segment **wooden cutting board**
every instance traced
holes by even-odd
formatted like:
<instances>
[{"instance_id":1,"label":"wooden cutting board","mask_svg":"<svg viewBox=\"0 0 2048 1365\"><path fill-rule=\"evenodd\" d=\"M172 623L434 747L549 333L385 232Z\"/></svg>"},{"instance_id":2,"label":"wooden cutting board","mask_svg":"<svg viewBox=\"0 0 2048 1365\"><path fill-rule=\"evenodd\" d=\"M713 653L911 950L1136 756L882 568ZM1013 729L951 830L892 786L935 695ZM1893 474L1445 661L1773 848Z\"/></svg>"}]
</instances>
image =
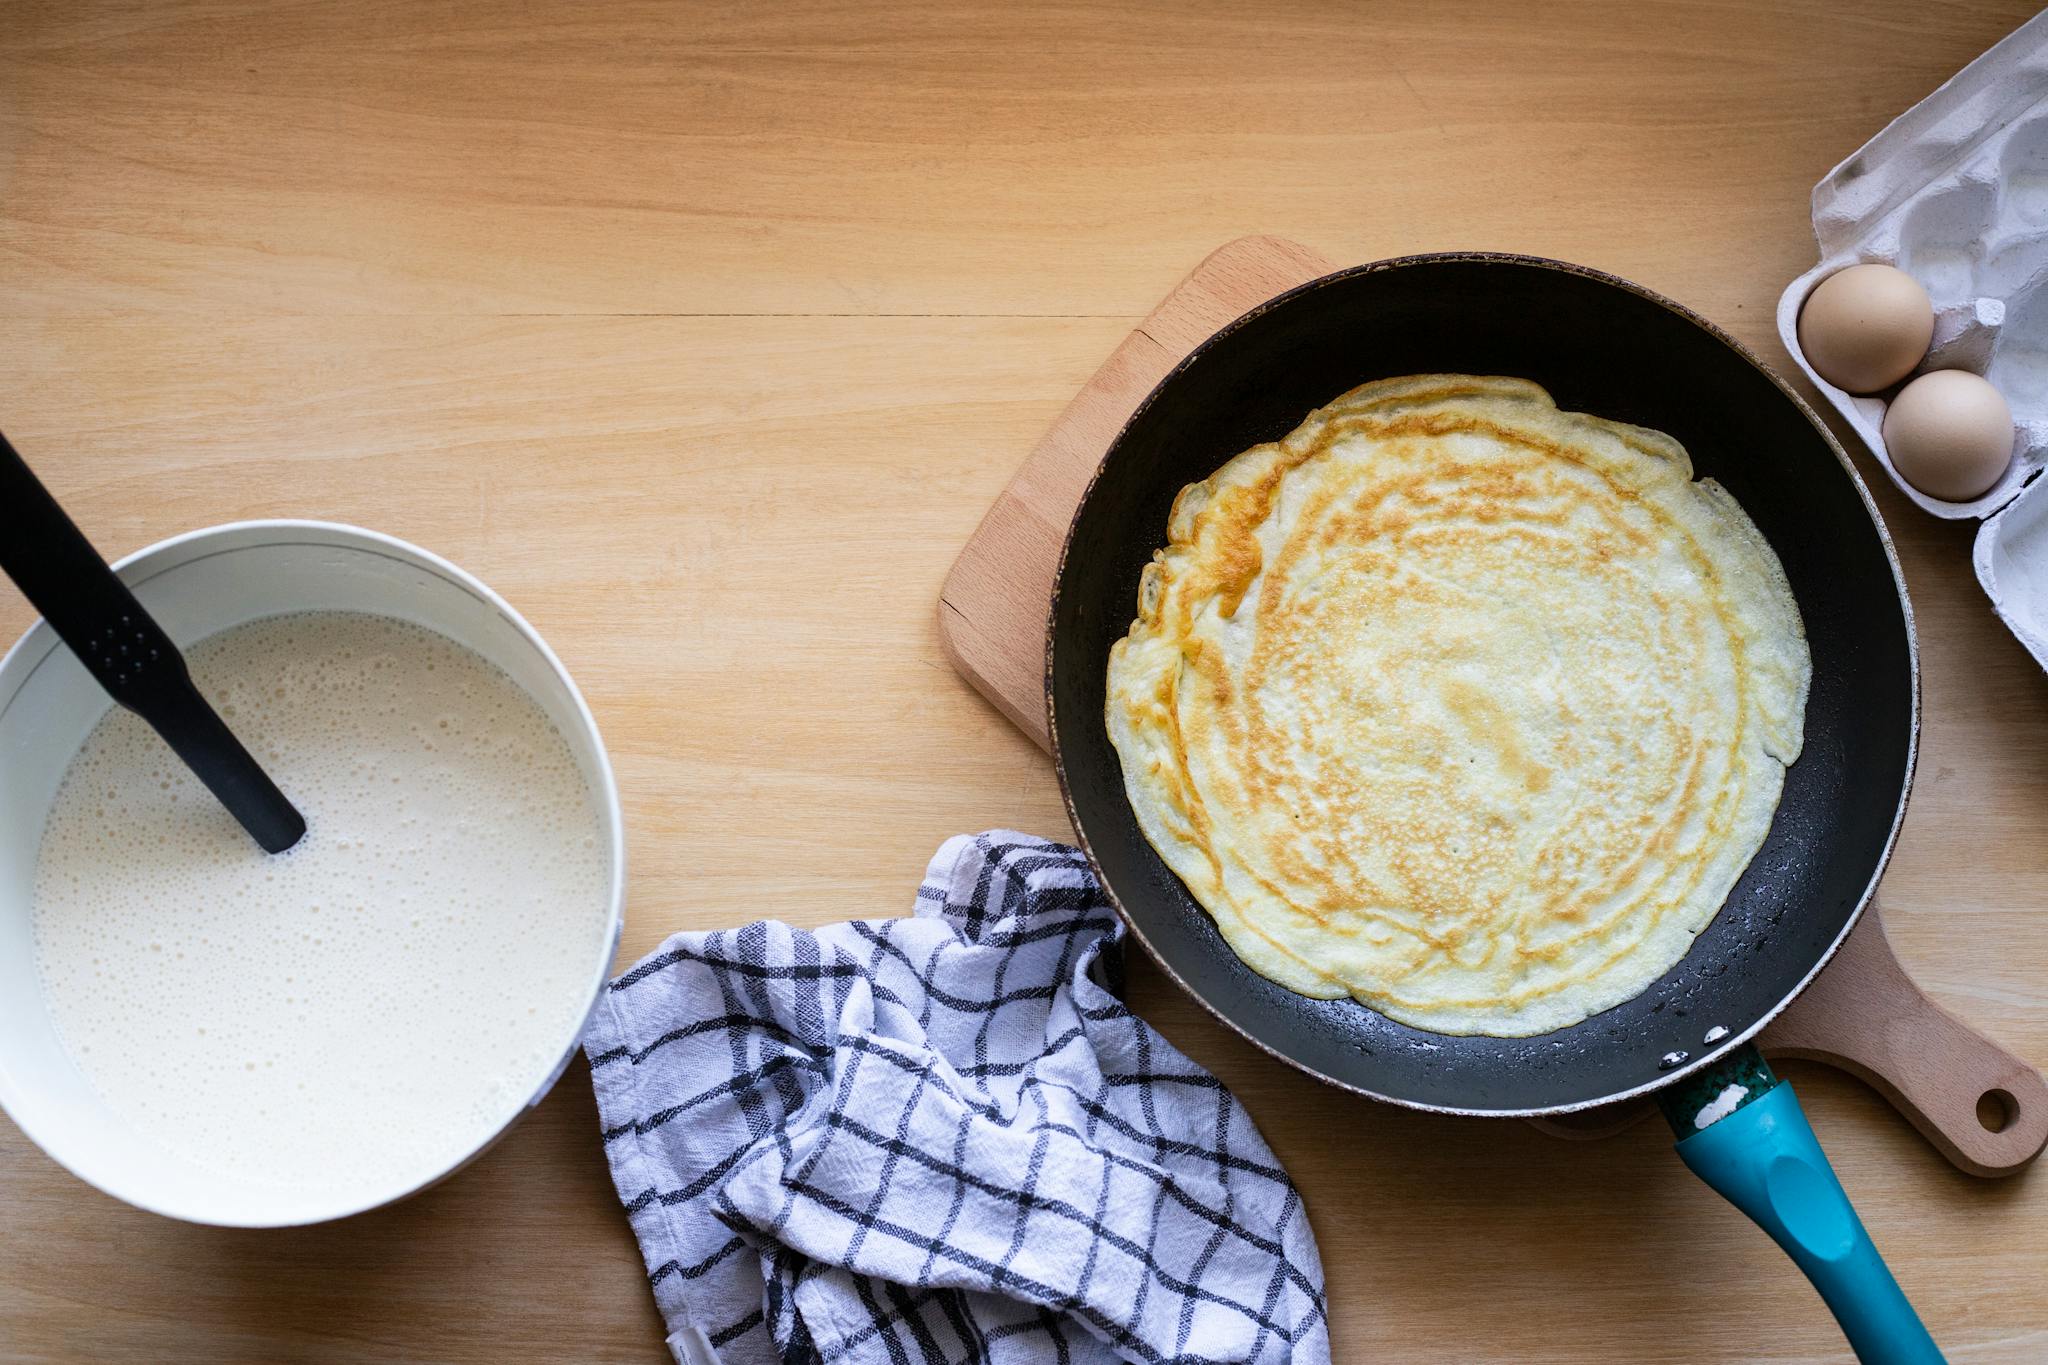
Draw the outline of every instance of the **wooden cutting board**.
<instances>
[{"instance_id":1,"label":"wooden cutting board","mask_svg":"<svg viewBox=\"0 0 2048 1365\"><path fill-rule=\"evenodd\" d=\"M1060 550L1075 508L1113 438L1146 394L1202 340L1261 302L1337 268L1309 247L1269 235L1230 241L1199 264L1122 343L1073 399L994 504L950 571L939 600L939 635L953 667L1042 748L1048 746L1044 693L1047 611ZM1758 1039L1765 1055L1823 1061L1862 1077L1887 1098L1956 1166L1979 1177L2012 1174L2029 1164L2048 1143L2048 1086L2040 1072L1933 1003L1912 981L1891 949L1875 902L1827 968ZM1641 1101L1538 1124L1564 1137L1599 1137L1619 1131L1651 1112Z\"/></svg>"}]
</instances>

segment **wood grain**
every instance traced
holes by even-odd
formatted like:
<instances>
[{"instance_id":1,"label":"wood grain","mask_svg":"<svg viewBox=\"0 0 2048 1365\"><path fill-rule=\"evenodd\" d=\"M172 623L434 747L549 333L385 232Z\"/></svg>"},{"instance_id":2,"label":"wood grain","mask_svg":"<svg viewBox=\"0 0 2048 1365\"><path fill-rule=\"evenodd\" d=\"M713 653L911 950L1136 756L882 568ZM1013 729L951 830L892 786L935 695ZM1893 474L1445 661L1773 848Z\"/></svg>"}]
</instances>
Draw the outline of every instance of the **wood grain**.
<instances>
[{"instance_id":1,"label":"wood grain","mask_svg":"<svg viewBox=\"0 0 2048 1365\"><path fill-rule=\"evenodd\" d=\"M348 5L14 1L0 20L0 421L110 553L242 515L320 515L369 524L441 551L495 585L538 625L583 685L617 761L630 830L629 957L678 928L896 913L945 834L995 824L1059 834L1058 794L1041 754L949 670L930 615L946 569L1034 441L1148 307L1210 246L1250 232L1284 233L1347 260L1453 245L1541 251L1612 269L1690 303L1781 364L1769 319L1778 290L1812 261L1805 196L1830 165L2027 15L2018 3L1439 5L925 3L745 5L363 0ZM1651 1124L1594 1144L1378 1107L1309 1082L1241 1044L1141 964L1132 1003L1240 1093L1303 1188L1327 1266L1339 1361L1841 1360L1840 1335L1771 1244L1683 1171ZM488 1158L421 1199L338 1226L274 1235L195 1230L132 1212L81 1186L0 1123L0 1359L137 1361L664 1360L640 1265L603 1173L587 1080L574 1068L554 1095ZM1967 565L1971 529L1920 516L1865 463L1905 560L1927 659L1923 771L1885 896L1895 946L1932 995L2036 1064L2048 1059L2048 680L1986 608ZM1787 1067L1861 1213L1945 1347L1971 1362L2048 1357L2048 1185L1960 1175L1862 1083L1797 1062ZM1 595L0 638L30 618Z\"/></svg>"}]
</instances>

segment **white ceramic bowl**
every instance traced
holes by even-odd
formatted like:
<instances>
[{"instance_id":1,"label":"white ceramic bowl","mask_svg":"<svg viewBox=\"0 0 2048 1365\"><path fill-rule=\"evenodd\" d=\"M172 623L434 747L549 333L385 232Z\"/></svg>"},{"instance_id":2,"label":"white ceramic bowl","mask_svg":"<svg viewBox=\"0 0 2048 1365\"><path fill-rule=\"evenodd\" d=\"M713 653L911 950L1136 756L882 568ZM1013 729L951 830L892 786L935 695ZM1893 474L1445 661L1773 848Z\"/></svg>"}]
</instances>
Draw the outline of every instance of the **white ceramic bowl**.
<instances>
[{"instance_id":1,"label":"white ceramic bowl","mask_svg":"<svg viewBox=\"0 0 2048 1365\"><path fill-rule=\"evenodd\" d=\"M498 594L447 561L389 536L345 525L300 521L236 522L181 535L140 551L115 565L122 579L180 646L253 619L299 610L355 610L404 619L446 635L496 664L533 697L566 740L595 799L608 858L608 930L581 980L577 1028L558 1039L561 1059L527 1102L442 1172L368 1197L347 1200L246 1182L195 1166L140 1135L106 1105L70 1058L57 1036L35 965L30 914L35 864L46 815L69 762L111 702L45 623L39 620L0 662L0 1107L49 1155L97 1188L144 1209L196 1222L233 1226L284 1226L338 1218L402 1198L447 1176L480 1153L547 1093L574 1051L609 970L622 926L625 870L622 821L613 774L594 720L568 673L533 629Z\"/></svg>"}]
</instances>

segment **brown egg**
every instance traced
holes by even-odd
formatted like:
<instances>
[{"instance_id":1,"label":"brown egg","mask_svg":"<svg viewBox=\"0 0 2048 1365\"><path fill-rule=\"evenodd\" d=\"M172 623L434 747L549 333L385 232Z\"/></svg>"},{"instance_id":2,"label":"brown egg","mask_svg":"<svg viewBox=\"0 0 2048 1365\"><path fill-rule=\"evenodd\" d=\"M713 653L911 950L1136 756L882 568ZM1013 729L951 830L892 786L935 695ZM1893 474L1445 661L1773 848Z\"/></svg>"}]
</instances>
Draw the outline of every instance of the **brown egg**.
<instances>
[{"instance_id":1,"label":"brown egg","mask_svg":"<svg viewBox=\"0 0 2048 1365\"><path fill-rule=\"evenodd\" d=\"M1886 264L1857 264L1823 279L1807 296L1797 322L1799 346L1816 372L1830 383L1851 393L1871 393L1885 388L1907 376L1927 353L1934 324L1932 304L1924 288L1907 273Z\"/></svg>"},{"instance_id":2,"label":"brown egg","mask_svg":"<svg viewBox=\"0 0 2048 1365\"><path fill-rule=\"evenodd\" d=\"M2008 403L1988 381L1967 370L1936 370L1921 375L1903 388L1888 406L1882 429L1887 452L1896 471L1923 494L1948 501L1967 502L1985 494L2000 480L2009 465L2015 436Z\"/></svg>"}]
</instances>

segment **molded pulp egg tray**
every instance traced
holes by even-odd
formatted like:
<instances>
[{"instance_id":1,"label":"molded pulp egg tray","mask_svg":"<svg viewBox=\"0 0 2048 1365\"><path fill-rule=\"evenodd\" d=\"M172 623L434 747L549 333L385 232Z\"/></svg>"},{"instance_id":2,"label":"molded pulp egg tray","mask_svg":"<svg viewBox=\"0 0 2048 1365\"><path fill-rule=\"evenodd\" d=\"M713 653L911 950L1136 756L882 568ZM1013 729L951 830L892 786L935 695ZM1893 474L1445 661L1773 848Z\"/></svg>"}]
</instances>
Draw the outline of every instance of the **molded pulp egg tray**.
<instances>
[{"instance_id":1,"label":"molded pulp egg tray","mask_svg":"<svg viewBox=\"0 0 2048 1365\"><path fill-rule=\"evenodd\" d=\"M2036 16L1892 123L1826 176L1812 191L1812 217L1822 259L1785 289L1776 319L1785 347L1823 395L1863 437L1893 480L1920 508L1946 519L1984 518L1973 552L1977 577L1998 613L2044 668L2048 668L2048 479L2035 478L2048 462L2048 13ZM1962 368L1984 375L2004 396L2014 415L2016 434L2013 465L1989 493L1964 504L1932 498L1909 485L1893 466L1882 437L1883 397L1849 395L1818 376L1798 347L1796 327L1801 301L1820 279L1859 261L1892 264L1918 279L1934 303L1936 319L1931 348L1919 370Z\"/></svg>"}]
</instances>

